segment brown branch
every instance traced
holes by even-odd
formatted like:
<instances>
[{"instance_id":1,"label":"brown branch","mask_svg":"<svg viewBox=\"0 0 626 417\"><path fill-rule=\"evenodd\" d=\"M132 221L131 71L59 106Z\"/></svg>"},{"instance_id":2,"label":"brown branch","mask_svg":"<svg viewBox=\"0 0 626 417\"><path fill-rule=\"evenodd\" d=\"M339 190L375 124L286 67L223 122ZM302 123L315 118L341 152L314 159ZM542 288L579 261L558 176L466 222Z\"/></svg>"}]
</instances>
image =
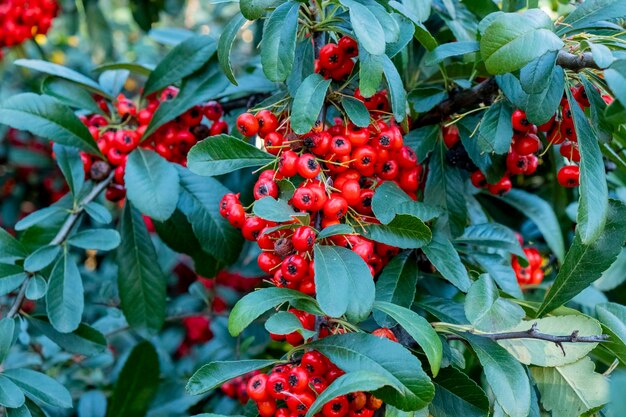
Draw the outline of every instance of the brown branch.
<instances>
[{"instance_id":1,"label":"brown branch","mask_svg":"<svg viewBox=\"0 0 626 417\"><path fill-rule=\"evenodd\" d=\"M63 243L68 237L72 229L79 219L84 211L86 205L93 201L106 187L112 179L115 171L111 171L107 178L96 184L90 192L79 202L74 210L66 220L50 243L48 245L58 245ZM6 317L11 319L17 315L25 299L25 295L33 273L28 273L27 277L21 285L18 293Z\"/></svg>"},{"instance_id":2,"label":"brown branch","mask_svg":"<svg viewBox=\"0 0 626 417\"><path fill-rule=\"evenodd\" d=\"M601 69L597 64L593 58L592 53L587 52L580 54L573 54L562 50L558 53L556 63L565 69L568 69L574 71L579 71L586 68Z\"/></svg>"}]
</instances>

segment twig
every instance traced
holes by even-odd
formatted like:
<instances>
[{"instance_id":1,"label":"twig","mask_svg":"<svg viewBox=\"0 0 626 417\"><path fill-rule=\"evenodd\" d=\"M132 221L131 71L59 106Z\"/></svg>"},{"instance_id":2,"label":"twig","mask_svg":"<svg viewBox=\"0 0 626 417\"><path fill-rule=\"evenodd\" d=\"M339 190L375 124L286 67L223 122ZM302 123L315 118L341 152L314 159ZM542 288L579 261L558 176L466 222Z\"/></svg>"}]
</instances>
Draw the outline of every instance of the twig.
<instances>
[{"instance_id":1,"label":"twig","mask_svg":"<svg viewBox=\"0 0 626 417\"><path fill-rule=\"evenodd\" d=\"M58 245L64 242L67 238L72 229L84 211L86 205L93 201L106 187L113 178L114 173L112 170L107 178L96 184L93 188L77 205L70 215L66 220L50 243L50 245ZM18 313L24 301L26 292L31 279L34 274L32 273L28 273L27 277L21 285L18 293L6 317L11 318L15 317Z\"/></svg>"},{"instance_id":2,"label":"twig","mask_svg":"<svg viewBox=\"0 0 626 417\"><path fill-rule=\"evenodd\" d=\"M558 52L556 63L565 69L568 69L574 71L579 71L586 68L601 69L597 64L593 58L592 53L587 52L580 54L573 54L562 50Z\"/></svg>"},{"instance_id":3,"label":"twig","mask_svg":"<svg viewBox=\"0 0 626 417\"><path fill-rule=\"evenodd\" d=\"M227 114L234 110L244 108L248 109L259 103L265 99L270 96L270 93L254 93L249 95L244 96L231 100L220 103L223 111Z\"/></svg>"}]
</instances>

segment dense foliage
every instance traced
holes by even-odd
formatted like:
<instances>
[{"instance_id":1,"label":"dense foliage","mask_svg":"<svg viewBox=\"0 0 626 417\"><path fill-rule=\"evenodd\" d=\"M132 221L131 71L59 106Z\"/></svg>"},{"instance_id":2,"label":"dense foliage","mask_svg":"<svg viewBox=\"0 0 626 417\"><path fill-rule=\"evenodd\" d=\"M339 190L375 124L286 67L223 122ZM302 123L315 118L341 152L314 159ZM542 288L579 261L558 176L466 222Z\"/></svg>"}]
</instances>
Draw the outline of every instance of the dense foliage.
<instances>
[{"instance_id":1,"label":"dense foliage","mask_svg":"<svg viewBox=\"0 0 626 417\"><path fill-rule=\"evenodd\" d=\"M0 120L0 416L103 416L420 417L537 417L622 416L626 411L626 156L626 0L546 1L494 0L242 0L238 3L191 1L27 1L0 4L3 87Z\"/></svg>"}]
</instances>

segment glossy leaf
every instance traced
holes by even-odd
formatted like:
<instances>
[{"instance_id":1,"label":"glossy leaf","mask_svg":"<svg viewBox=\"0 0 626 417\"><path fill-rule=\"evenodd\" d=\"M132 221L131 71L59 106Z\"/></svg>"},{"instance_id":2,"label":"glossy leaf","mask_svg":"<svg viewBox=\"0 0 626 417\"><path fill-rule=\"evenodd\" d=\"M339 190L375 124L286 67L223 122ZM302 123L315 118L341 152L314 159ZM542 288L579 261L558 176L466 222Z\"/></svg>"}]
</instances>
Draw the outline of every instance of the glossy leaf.
<instances>
[{"instance_id":1,"label":"glossy leaf","mask_svg":"<svg viewBox=\"0 0 626 417\"><path fill-rule=\"evenodd\" d=\"M369 112L363 103L359 100L349 97L344 97L341 102L344 109L347 115L351 122L360 127L365 127L369 126L370 120L370 116Z\"/></svg>"},{"instance_id":2,"label":"glossy leaf","mask_svg":"<svg viewBox=\"0 0 626 417\"><path fill-rule=\"evenodd\" d=\"M82 161L80 157L79 152L75 149L56 144L53 147L56 161L64 176L72 194L76 197L84 185L85 174Z\"/></svg>"},{"instance_id":3,"label":"glossy leaf","mask_svg":"<svg viewBox=\"0 0 626 417\"><path fill-rule=\"evenodd\" d=\"M485 113L481 121L478 133L478 142L481 150L488 153L493 152L500 155L505 154L509 151L513 134L513 129L511 121L513 110L505 101L499 101L491 106Z\"/></svg>"},{"instance_id":4,"label":"glossy leaf","mask_svg":"<svg viewBox=\"0 0 626 417\"><path fill-rule=\"evenodd\" d=\"M93 229L81 231L68 239L68 244L84 249L91 249L103 251L107 251L112 250L118 247L120 243L120 235L116 230L110 229Z\"/></svg>"},{"instance_id":5,"label":"glossy leaf","mask_svg":"<svg viewBox=\"0 0 626 417\"><path fill-rule=\"evenodd\" d=\"M466 269L461 260L457 251L448 237L435 229L432 240L426 245L422 249L428 259L442 275L446 279L462 291L466 292L470 289L471 281Z\"/></svg>"},{"instance_id":6,"label":"glossy leaf","mask_svg":"<svg viewBox=\"0 0 626 417\"><path fill-rule=\"evenodd\" d=\"M324 79L321 75L315 73L308 76L299 87L293 101L291 117L291 125L295 133L299 134L303 134L308 132L314 124L318 117L322 108L326 93L332 81Z\"/></svg>"},{"instance_id":7,"label":"glossy leaf","mask_svg":"<svg viewBox=\"0 0 626 417\"><path fill-rule=\"evenodd\" d=\"M419 273L417 262L413 258L410 251L404 251L391 259L379 276L376 282L376 301L392 303L399 306L409 308L414 301L416 290L416 285ZM374 311L374 319L383 327L392 327L395 321L379 311Z\"/></svg>"},{"instance_id":8,"label":"glossy leaf","mask_svg":"<svg viewBox=\"0 0 626 417\"><path fill-rule=\"evenodd\" d=\"M487 332L494 332L506 330L515 326L521 322L525 315L524 311L520 306L509 300L500 297L494 281L487 274L483 274L478 280L473 283L467 294L465 301L465 315L476 329Z\"/></svg>"},{"instance_id":9,"label":"glossy leaf","mask_svg":"<svg viewBox=\"0 0 626 417\"><path fill-rule=\"evenodd\" d=\"M449 58L461 56L479 51L480 47L479 42L473 41L463 41L459 42L453 42L444 44L439 46L432 51L426 54L424 60L424 64L429 66L438 64Z\"/></svg>"},{"instance_id":10,"label":"glossy leaf","mask_svg":"<svg viewBox=\"0 0 626 417\"><path fill-rule=\"evenodd\" d=\"M24 404L25 400L24 394L16 384L12 382L12 380L0 374L0 405L9 408L16 408L20 407Z\"/></svg>"},{"instance_id":11,"label":"glossy leaf","mask_svg":"<svg viewBox=\"0 0 626 417\"><path fill-rule=\"evenodd\" d=\"M382 55L385 51L385 46L382 40L385 39L385 32L379 21L368 7L354 0L341 0L342 5L349 9L350 20L357 39L360 46L373 55Z\"/></svg>"},{"instance_id":12,"label":"glossy leaf","mask_svg":"<svg viewBox=\"0 0 626 417\"><path fill-rule=\"evenodd\" d=\"M395 120L399 123L404 120L406 112L406 103L407 99L406 95L406 91L404 87L403 82L397 69L389 57L384 55L382 60L383 66L383 70L388 88L390 102Z\"/></svg>"},{"instance_id":13,"label":"glossy leaf","mask_svg":"<svg viewBox=\"0 0 626 417\"><path fill-rule=\"evenodd\" d=\"M70 352L83 355L92 355L103 352L107 347L107 342L104 336L100 332L89 326L81 323L77 329L70 333L61 333L54 329L51 324L49 319L45 316L41 315L36 315L28 318L30 325L50 339L62 348Z\"/></svg>"},{"instance_id":14,"label":"glossy leaf","mask_svg":"<svg viewBox=\"0 0 626 417\"><path fill-rule=\"evenodd\" d=\"M24 262L24 270L31 272L35 272L45 268L54 262L58 255L61 251L61 247L58 245L46 245L41 247L27 257Z\"/></svg>"},{"instance_id":15,"label":"glossy leaf","mask_svg":"<svg viewBox=\"0 0 626 417\"><path fill-rule=\"evenodd\" d=\"M413 248L414 249L422 247L430 242L432 235L430 229L422 221L415 217L404 214L398 214L388 225L382 225L374 224L365 228L365 234L369 239L389 245L405 249Z\"/></svg>"},{"instance_id":16,"label":"glossy leaf","mask_svg":"<svg viewBox=\"0 0 626 417\"><path fill-rule=\"evenodd\" d=\"M517 255L521 257L526 257L513 231L506 227L499 224L491 223L485 223L470 226L466 228L462 236L456 239L455 243L460 244L486 247L505 250L510 253Z\"/></svg>"},{"instance_id":17,"label":"glossy leaf","mask_svg":"<svg viewBox=\"0 0 626 417\"><path fill-rule=\"evenodd\" d=\"M11 263L17 260L23 259L27 256L27 252L19 241L5 230L2 228L0 228L0 263Z\"/></svg>"},{"instance_id":18,"label":"glossy leaf","mask_svg":"<svg viewBox=\"0 0 626 417\"><path fill-rule=\"evenodd\" d=\"M285 80L292 70L295 56L296 39L296 35L298 24L298 14L301 3L294 1L288 1L277 7L271 14L264 24L263 35L261 43L261 61L265 75L270 81L280 82Z\"/></svg>"},{"instance_id":19,"label":"glossy leaf","mask_svg":"<svg viewBox=\"0 0 626 417\"><path fill-rule=\"evenodd\" d=\"M64 66L46 61L34 59L19 59L14 61L15 65L34 70L70 81L82 86L104 97L108 97L108 94L102 90L97 82L86 76L78 72Z\"/></svg>"},{"instance_id":20,"label":"glossy leaf","mask_svg":"<svg viewBox=\"0 0 626 417\"><path fill-rule=\"evenodd\" d=\"M550 51L532 61L522 68L520 72L520 83L524 91L528 94L538 94L545 90L548 86L556 63L557 53L556 51Z\"/></svg>"},{"instance_id":21,"label":"glossy leaf","mask_svg":"<svg viewBox=\"0 0 626 417\"><path fill-rule=\"evenodd\" d=\"M245 360L225 362L212 362L203 366L197 371L193 375L189 380L186 387L189 394L194 395L198 395L209 391L219 387L225 382L230 380L236 377L253 371L271 366L279 361L271 359L269 360Z\"/></svg>"},{"instance_id":22,"label":"glossy leaf","mask_svg":"<svg viewBox=\"0 0 626 417\"><path fill-rule=\"evenodd\" d=\"M214 176L223 174L249 167L261 166L273 161L274 157L245 142L230 136L221 134L202 141L196 144L190 151L188 155L188 168L197 175Z\"/></svg>"},{"instance_id":23,"label":"glossy leaf","mask_svg":"<svg viewBox=\"0 0 626 417\"><path fill-rule=\"evenodd\" d=\"M269 196L260 199L256 201L253 207L253 211L256 216L269 221L278 222L285 222L292 221L295 217L304 215L295 211L286 201L279 199L277 200Z\"/></svg>"},{"instance_id":24,"label":"glossy leaf","mask_svg":"<svg viewBox=\"0 0 626 417\"><path fill-rule=\"evenodd\" d=\"M297 332L301 334L305 340L315 336L316 332L305 329L300 321L292 312L280 311L268 318L265 324L265 329L272 334L285 335Z\"/></svg>"},{"instance_id":25,"label":"glossy leaf","mask_svg":"<svg viewBox=\"0 0 626 417\"><path fill-rule=\"evenodd\" d=\"M50 406L57 407L68 408L72 407L72 399L70 394L66 388L60 383L45 374L28 369L22 368L4 370L3 375L8 378L19 387L31 398Z\"/></svg>"},{"instance_id":26,"label":"glossy leaf","mask_svg":"<svg viewBox=\"0 0 626 417\"><path fill-rule=\"evenodd\" d=\"M230 59L231 50L236 37L239 31L247 19L241 15L241 12L230 19L219 38L217 54L219 63L222 70L226 76L233 84L238 85L233 72Z\"/></svg>"},{"instance_id":27,"label":"glossy leaf","mask_svg":"<svg viewBox=\"0 0 626 417\"><path fill-rule=\"evenodd\" d=\"M433 381L435 385L435 397L429 407L433 417L455 417L462 415L465 417L487 417L489 414L489 401L485 393L480 386L461 371L453 367L442 368L439 374Z\"/></svg>"},{"instance_id":28,"label":"glossy leaf","mask_svg":"<svg viewBox=\"0 0 626 417\"><path fill-rule=\"evenodd\" d=\"M57 261L51 272L48 285L48 290L46 294L46 309L52 326L61 333L68 333L72 332L78 328L80 324L84 307L84 300L82 279L77 265L66 249L62 257Z\"/></svg>"},{"instance_id":29,"label":"glossy leaf","mask_svg":"<svg viewBox=\"0 0 626 417\"><path fill-rule=\"evenodd\" d=\"M15 329L15 319L6 317L0 320L0 363L2 363L6 357L12 345Z\"/></svg>"}]
</instances>

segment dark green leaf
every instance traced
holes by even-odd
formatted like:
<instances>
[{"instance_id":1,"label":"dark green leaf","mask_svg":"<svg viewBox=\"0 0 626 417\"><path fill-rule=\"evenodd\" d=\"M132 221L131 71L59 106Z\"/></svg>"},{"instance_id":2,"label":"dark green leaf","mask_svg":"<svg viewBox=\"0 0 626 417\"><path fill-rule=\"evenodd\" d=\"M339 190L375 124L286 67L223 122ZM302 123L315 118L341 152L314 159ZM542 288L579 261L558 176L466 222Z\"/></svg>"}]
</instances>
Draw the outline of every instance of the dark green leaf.
<instances>
[{"instance_id":1,"label":"dark green leaf","mask_svg":"<svg viewBox=\"0 0 626 417\"><path fill-rule=\"evenodd\" d=\"M0 264L0 295L4 295L9 293L13 291L21 285L23 281L27 278L27 275L23 268L23 267L16 265Z\"/></svg>"},{"instance_id":2,"label":"dark green leaf","mask_svg":"<svg viewBox=\"0 0 626 417\"><path fill-rule=\"evenodd\" d=\"M320 75L315 73L310 75L302 82L295 95L292 107L291 120L291 124L294 131L298 134L305 134L312 128L320 113L329 86L332 80L326 80Z\"/></svg>"},{"instance_id":3,"label":"dark green leaf","mask_svg":"<svg viewBox=\"0 0 626 417\"><path fill-rule=\"evenodd\" d=\"M224 383L234 378L248 373L257 370L271 366L278 362L278 360L271 359L269 360L246 360L223 362L212 362L203 366L192 375L186 386L187 392L192 395L199 395L219 387Z\"/></svg>"},{"instance_id":4,"label":"dark green leaf","mask_svg":"<svg viewBox=\"0 0 626 417\"><path fill-rule=\"evenodd\" d=\"M411 251L405 251L393 257L383 270L376 283L376 301L389 302L404 307L409 308L413 302L416 291L416 287L419 271L416 260L410 256ZM375 319L382 327L392 327L394 323L387 315L377 311L373 314Z\"/></svg>"},{"instance_id":5,"label":"dark green leaf","mask_svg":"<svg viewBox=\"0 0 626 417\"><path fill-rule=\"evenodd\" d=\"M391 58L393 58L407 47L413 38L415 33L415 25L407 18L400 14L392 13L391 17L396 21L399 28L398 40L397 41L386 44L385 54Z\"/></svg>"},{"instance_id":6,"label":"dark green leaf","mask_svg":"<svg viewBox=\"0 0 626 417\"><path fill-rule=\"evenodd\" d=\"M482 274L478 280L473 283L467 294L465 302L465 315L476 329L486 332L493 332L506 330L515 326L520 323L525 316L524 310L518 305L509 300L500 297L494 282L488 274Z\"/></svg>"},{"instance_id":7,"label":"dark green leaf","mask_svg":"<svg viewBox=\"0 0 626 417\"><path fill-rule=\"evenodd\" d=\"M68 408L72 407L72 399L70 394L66 388L58 382L45 374L28 369L22 368L5 370L3 374L19 387L31 398L50 406L57 407Z\"/></svg>"},{"instance_id":8,"label":"dark green leaf","mask_svg":"<svg viewBox=\"0 0 626 417\"><path fill-rule=\"evenodd\" d=\"M245 168L265 165L274 160L274 156L262 151L251 145L245 142L228 135L217 135L204 140L195 145L190 151L188 155L188 166L191 171L199 175L210 176L220 175Z\"/></svg>"},{"instance_id":9,"label":"dark green leaf","mask_svg":"<svg viewBox=\"0 0 626 417\"><path fill-rule=\"evenodd\" d=\"M500 155L506 154L509 150L513 135L513 129L511 121L513 110L507 102L503 101L499 101L491 106L485 113L481 121L479 130L478 141L479 146L482 152L490 153L493 152Z\"/></svg>"},{"instance_id":10,"label":"dark green leaf","mask_svg":"<svg viewBox=\"0 0 626 417\"><path fill-rule=\"evenodd\" d=\"M345 314L351 321L358 322L365 320L371 312L375 297L375 288L373 278L366 263L357 254L346 248L336 246L314 245L315 270L316 298L322 310L331 317L340 317Z\"/></svg>"},{"instance_id":11,"label":"dark green leaf","mask_svg":"<svg viewBox=\"0 0 626 417\"><path fill-rule=\"evenodd\" d=\"M578 231L575 236L574 241L567 254L554 282L537 313L537 316L541 316L564 304L590 285L594 281L614 262L624 243L626 234L626 206L615 200L610 200L609 213L604 231L597 240L588 245L583 243Z\"/></svg>"},{"instance_id":12,"label":"dark green leaf","mask_svg":"<svg viewBox=\"0 0 626 417\"><path fill-rule=\"evenodd\" d=\"M589 0L577 6L563 21L563 24L559 26L559 34L586 27L603 20L614 19L626 16L626 4L620 0Z\"/></svg>"},{"instance_id":13,"label":"dark green leaf","mask_svg":"<svg viewBox=\"0 0 626 417\"><path fill-rule=\"evenodd\" d=\"M42 85L42 92L47 95L55 98L62 103L66 105L77 109L86 110L93 114L103 113L102 109L95 102L90 92L71 82L52 77L50 77L45 79Z\"/></svg>"},{"instance_id":14,"label":"dark green leaf","mask_svg":"<svg viewBox=\"0 0 626 417\"><path fill-rule=\"evenodd\" d=\"M581 157L580 166L580 194L577 218L577 231L583 244L590 244L602 234L606 222L609 209L608 194L608 189L604 164L597 138L585 114L573 97L571 92L568 88L566 91L578 139L578 144Z\"/></svg>"},{"instance_id":15,"label":"dark green leaf","mask_svg":"<svg viewBox=\"0 0 626 417\"><path fill-rule=\"evenodd\" d=\"M448 97L447 91L438 87L421 87L413 90L409 93L408 98L410 105L415 112L426 112L432 109ZM413 130L409 134L417 135L421 133L426 133L430 131L427 127ZM417 132L419 133L412 133Z\"/></svg>"},{"instance_id":16,"label":"dark green leaf","mask_svg":"<svg viewBox=\"0 0 626 417\"><path fill-rule=\"evenodd\" d=\"M15 329L15 322L13 318L4 317L0 322L0 363L2 363L8 354L13 342L13 338Z\"/></svg>"},{"instance_id":17,"label":"dark green leaf","mask_svg":"<svg viewBox=\"0 0 626 417\"><path fill-rule=\"evenodd\" d=\"M532 220L542 234L546 242L559 261L562 262L565 255L563 236L557 217L552 207L544 200L538 196L519 189L514 189L502 197L502 200L514 207L520 212Z\"/></svg>"},{"instance_id":18,"label":"dark green leaf","mask_svg":"<svg viewBox=\"0 0 626 417\"><path fill-rule=\"evenodd\" d=\"M64 145L75 147L92 154L101 155L96 143L87 128L70 109L53 98L32 93L22 93L14 96L3 102L0 108L0 122L16 129L25 130Z\"/></svg>"},{"instance_id":19,"label":"dark green leaf","mask_svg":"<svg viewBox=\"0 0 626 417\"><path fill-rule=\"evenodd\" d=\"M363 97L370 97L377 92L382 81L383 67L382 58L383 57L369 54L364 48L359 48L359 86L360 92Z\"/></svg>"},{"instance_id":20,"label":"dark green leaf","mask_svg":"<svg viewBox=\"0 0 626 417\"><path fill-rule=\"evenodd\" d=\"M354 233L354 229L350 226L346 224L336 224L327 227L321 230L317 237L318 241L332 236L350 234Z\"/></svg>"},{"instance_id":21,"label":"dark green leaf","mask_svg":"<svg viewBox=\"0 0 626 417\"><path fill-rule=\"evenodd\" d=\"M520 83L523 90L528 94L537 94L547 89L556 63L557 53L556 51L550 51L532 61L522 68L520 72Z\"/></svg>"},{"instance_id":22,"label":"dark green leaf","mask_svg":"<svg viewBox=\"0 0 626 417\"><path fill-rule=\"evenodd\" d=\"M0 263L11 263L17 260L23 259L28 255L22 244L5 230L2 228L0 228Z\"/></svg>"},{"instance_id":23,"label":"dark green leaf","mask_svg":"<svg viewBox=\"0 0 626 417\"><path fill-rule=\"evenodd\" d=\"M38 71L70 81L82 86L104 97L109 97L109 95L101 89L97 82L86 76L69 68L60 65L45 61L33 59L19 59L13 62L16 65Z\"/></svg>"},{"instance_id":24,"label":"dark green leaf","mask_svg":"<svg viewBox=\"0 0 626 417\"><path fill-rule=\"evenodd\" d=\"M432 373L435 377L438 374L441 363L443 353L443 349L441 341L438 335L428 321L418 314L407 308L390 303L381 301L377 301L374 305L375 309L383 312L395 320L417 343L424 351L429 361Z\"/></svg>"},{"instance_id":25,"label":"dark green leaf","mask_svg":"<svg viewBox=\"0 0 626 417\"><path fill-rule=\"evenodd\" d=\"M495 223L486 223L468 226L462 236L456 239L455 243L459 244L480 246L505 250L505 251L525 258L525 255L514 232L510 229L502 225Z\"/></svg>"},{"instance_id":26,"label":"dark green leaf","mask_svg":"<svg viewBox=\"0 0 626 417\"><path fill-rule=\"evenodd\" d=\"M425 65L429 66L438 64L449 58L454 57L461 56L479 51L481 45L476 41L462 41L458 42L453 42L441 45L425 55L424 62Z\"/></svg>"},{"instance_id":27,"label":"dark green leaf","mask_svg":"<svg viewBox=\"0 0 626 417\"><path fill-rule=\"evenodd\" d=\"M349 119L356 125L360 127L365 127L369 126L370 120L370 116L369 112L365 106L362 101L355 99L351 97L344 97L342 100L342 105Z\"/></svg>"},{"instance_id":28,"label":"dark green leaf","mask_svg":"<svg viewBox=\"0 0 626 417\"><path fill-rule=\"evenodd\" d=\"M315 300L301 292L284 288L265 288L253 292L240 299L233 308L229 317L228 329L232 336L237 336L256 319L270 309L284 303L288 302L292 305L300 305L305 304L308 310L313 309L319 311L315 306Z\"/></svg>"},{"instance_id":29,"label":"dark green leaf","mask_svg":"<svg viewBox=\"0 0 626 417\"><path fill-rule=\"evenodd\" d=\"M467 292L470 287L471 283L468 273L460 258L458 253L452 244L449 238L436 229L432 239L425 247L421 248L428 259L442 275L446 279L462 291Z\"/></svg>"},{"instance_id":30,"label":"dark green leaf","mask_svg":"<svg viewBox=\"0 0 626 417\"><path fill-rule=\"evenodd\" d=\"M399 122L404 120L406 113L406 91L399 73L397 69L389 57L384 54L382 58L383 70L388 88L390 101L395 120Z\"/></svg>"},{"instance_id":31,"label":"dark green leaf","mask_svg":"<svg viewBox=\"0 0 626 417\"><path fill-rule=\"evenodd\" d=\"M131 417L141 417L145 416L152 400L156 394L159 384L160 369L158 356L156 351L152 344L147 341L143 341L135 346L128 357L117 379L107 412L107 417L116 417L120 416Z\"/></svg>"},{"instance_id":32,"label":"dark green leaf","mask_svg":"<svg viewBox=\"0 0 626 417\"><path fill-rule=\"evenodd\" d=\"M276 7L282 3L280 0L241 0L240 5L241 12L248 20L255 20L261 18L265 13L268 9Z\"/></svg>"},{"instance_id":33,"label":"dark green leaf","mask_svg":"<svg viewBox=\"0 0 626 417\"><path fill-rule=\"evenodd\" d=\"M84 249L90 249L102 251L108 251L117 248L120 243L120 235L116 230L110 229L92 229L82 231L74 235L67 240L70 245Z\"/></svg>"},{"instance_id":34,"label":"dark green leaf","mask_svg":"<svg viewBox=\"0 0 626 417\"><path fill-rule=\"evenodd\" d=\"M279 82L286 80L292 69L295 57L296 35L298 24L298 14L301 3L294 1L287 1L276 8L265 22L263 31L263 35L261 45L261 60L264 72L267 78L272 81Z\"/></svg>"},{"instance_id":35,"label":"dark green leaf","mask_svg":"<svg viewBox=\"0 0 626 417\"><path fill-rule=\"evenodd\" d=\"M156 261L157 255L142 216L128 201L122 213L120 225L121 244L117 251L117 259L119 271L118 282L122 310L129 324L136 329L150 333L158 331L161 327L164 320L166 303L166 284L167 278Z\"/></svg>"},{"instance_id":36,"label":"dark green leaf","mask_svg":"<svg viewBox=\"0 0 626 417\"><path fill-rule=\"evenodd\" d=\"M494 253L488 253L481 251L470 254L472 257L481 268L490 275L501 289L508 294L518 298L523 298L521 289L511 264L511 257L507 254L504 256Z\"/></svg>"},{"instance_id":37,"label":"dark green leaf","mask_svg":"<svg viewBox=\"0 0 626 417\"><path fill-rule=\"evenodd\" d=\"M237 13L234 17L231 18L220 36L218 43L218 49L217 54L219 63L222 70L226 76L233 84L238 85L231 66L230 58L230 54L233 44L238 33L241 28L246 21L246 18L241 15L241 13Z\"/></svg>"},{"instance_id":38,"label":"dark green leaf","mask_svg":"<svg viewBox=\"0 0 626 417\"><path fill-rule=\"evenodd\" d=\"M503 13L494 18L486 28L480 41L480 51L488 71L493 74L501 74L517 70L549 51L558 50L564 45L561 39L554 34L552 21L544 12L538 9L534 9L521 13Z\"/></svg>"},{"instance_id":39,"label":"dark green leaf","mask_svg":"<svg viewBox=\"0 0 626 417\"><path fill-rule=\"evenodd\" d=\"M314 65L314 50L313 43L308 39L306 38L298 42L296 47L294 65L293 69L286 81L288 93L293 97L296 93L298 88L304 79L313 73Z\"/></svg>"},{"instance_id":40,"label":"dark green leaf","mask_svg":"<svg viewBox=\"0 0 626 417\"><path fill-rule=\"evenodd\" d=\"M22 406L25 402L25 398L23 393L18 386L14 383L8 378L0 374L0 405L9 408L17 408Z\"/></svg>"},{"instance_id":41,"label":"dark green leaf","mask_svg":"<svg viewBox=\"0 0 626 417\"><path fill-rule=\"evenodd\" d=\"M76 197L82 188L84 183L85 174L81 157L76 149L64 146L58 144L54 144L53 149L57 163L63 174L72 194Z\"/></svg>"},{"instance_id":42,"label":"dark green leaf","mask_svg":"<svg viewBox=\"0 0 626 417\"><path fill-rule=\"evenodd\" d=\"M173 165L153 151L137 148L128 156L124 179L128 198L133 204L138 209L143 213L157 220L163 221L171 216L177 205L179 192L179 177Z\"/></svg>"},{"instance_id":43,"label":"dark green leaf","mask_svg":"<svg viewBox=\"0 0 626 417\"><path fill-rule=\"evenodd\" d=\"M314 331L304 329L303 325L297 317L293 313L285 311L280 311L268 318L265 324L265 328L269 333L273 334L286 335L295 332L300 333L303 337L306 340L316 335Z\"/></svg>"},{"instance_id":44,"label":"dark green leaf","mask_svg":"<svg viewBox=\"0 0 626 417\"><path fill-rule=\"evenodd\" d=\"M95 221L99 223L106 224L110 223L112 221L112 217L109 211L102 205L95 202L91 202L85 206L84 205L85 212Z\"/></svg>"},{"instance_id":45,"label":"dark green leaf","mask_svg":"<svg viewBox=\"0 0 626 417\"><path fill-rule=\"evenodd\" d=\"M386 387L373 391L374 395L388 404L405 411L415 410L425 407L432 399L434 395L434 387L429 378L422 369L421 364L417 358L399 344L386 339L380 338L364 333L352 333L340 335L333 335L307 345L309 348L317 350L326 356L341 369L348 373L359 371L372 371L394 382L394 387Z\"/></svg>"},{"instance_id":46,"label":"dark green leaf","mask_svg":"<svg viewBox=\"0 0 626 417\"><path fill-rule=\"evenodd\" d=\"M489 401L484 391L471 379L464 373L453 367L448 367L441 370L438 376L434 379L435 389L435 397L429 407L433 417L457 417L462 415L464 417L487 417L489 414Z\"/></svg>"},{"instance_id":47,"label":"dark green leaf","mask_svg":"<svg viewBox=\"0 0 626 417\"><path fill-rule=\"evenodd\" d=\"M148 77L154 68L151 65L125 62L118 63L105 64L98 66L93 69L94 72L101 72L119 70L127 70L135 74Z\"/></svg>"},{"instance_id":48,"label":"dark green leaf","mask_svg":"<svg viewBox=\"0 0 626 417\"><path fill-rule=\"evenodd\" d=\"M181 182L181 193L178 207L186 216L203 250L219 260L231 263L236 260L241 251L242 237L238 230L232 227L219 213L219 203L221 198L230 191L218 181L212 178L200 177L181 167L177 168Z\"/></svg>"},{"instance_id":49,"label":"dark green leaf","mask_svg":"<svg viewBox=\"0 0 626 417\"><path fill-rule=\"evenodd\" d=\"M77 329L70 333L60 333L53 328L48 318L42 315L37 315L28 317L29 323L32 327L42 333L65 350L73 353L85 355L93 355L103 352L107 347L107 342L104 336L99 332L90 326L81 323Z\"/></svg>"},{"instance_id":50,"label":"dark green leaf","mask_svg":"<svg viewBox=\"0 0 626 417\"><path fill-rule=\"evenodd\" d=\"M320 411L324 405L334 398L340 396L359 391L373 391L386 386L399 390L401 389L393 380L376 372L364 370L359 370L342 375L330 384L316 399L307 412L306 417L311 417Z\"/></svg>"},{"instance_id":51,"label":"dark green leaf","mask_svg":"<svg viewBox=\"0 0 626 417\"><path fill-rule=\"evenodd\" d=\"M385 38L385 32L379 21L368 7L354 0L341 0L343 6L349 9L350 22L354 31L360 47L364 49L372 55L381 55L385 53L385 44L383 41Z\"/></svg>"},{"instance_id":52,"label":"dark green leaf","mask_svg":"<svg viewBox=\"0 0 626 417\"><path fill-rule=\"evenodd\" d=\"M413 216L404 214L399 214L387 225L379 224L373 224L365 228L365 235L371 240L404 249L415 249L420 248L429 243L432 237L430 229L419 219Z\"/></svg>"},{"instance_id":53,"label":"dark green leaf","mask_svg":"<svg viewBox=\"0 0 626 417\"><path fill-rule=\"evenodd\" d=\"M24 270L31 272L35 272L43 269L53 263L61 250L61 247L58 245L46 245L39 248L25 259L24 266Z\"/></svg>"},{"instance_id":54,"label":"dark green leaf","mask_svg":"<svg viewBox=\"0 0 626 417\"><path fill-rule=\"evenodd\" d=\"M113 70L109 70L101 72L99 76L98 81L102 87L104 89L110 92L112 96L117 96L123 89L130 75L130 70L124 69L117 69Z\"/></svg>"},{"instance_id":55,"label":"dark green leaf","mask_svg":"<svg viewBox=\"0 0 626 417\"><path fill-rule=\"evenodd\" d=\"M462 336L468 340L483 367L487 381L499 404L510 417L527 417L530 409L530 387L528 378L521 364L504 349L495 342L489 339L479 336L467 334Z\"/></svg>"},{"instance_id":56,"label":"dark green leaf","mask_svg":"<svg viewBox=\"0 0 626 417\"><path fill-rule=\"evenodd\" d=\"M66 249L61 257L52 269L49 280L48 290L46 294L46 308L52 326L61 333L70 333L77 329L81 321L84 306L83 283L77 266Z\"/></svg>"},{"instance_id":57,"label":"dark green leaf","mask_svg":"<svg viewBox=\"0 0 626 417\"><path fill-rule=\"evenodd\" d=\"M143 95L145 96L158 91L190 75L203 66L209 60L216 50L216 44L214 40L208 36L198 35L185 40L172 49L163 59L151 73L144 87Z\"/></svg>"},{"instance_id":58,"label":"dark green leaf","mask_svg":"<svg viewBox=\"0 0 626 417\"><path fill-rule=\"evenodd\" d=\"M263 219L274 222L285 222L292 221L294 217L303 215L303 213L298 213L289 205L287 201L279 199L277 200L270 196L259 199L255 202L253 207L253 211L255 215Z\"/></svg>"},{"instance_id":59,"label":"dark green leaf","mask_svg":"<svg viewBox=\"0 0 626 417\"><path fill-rule=\"evenodd\" d=\"M28 286L25 293L27 299L32 300L38 300L44 297L47 291L48 285L47 281L40 275L35 275L31 277L31 278Z\"/></svg>"}]
</instances>

